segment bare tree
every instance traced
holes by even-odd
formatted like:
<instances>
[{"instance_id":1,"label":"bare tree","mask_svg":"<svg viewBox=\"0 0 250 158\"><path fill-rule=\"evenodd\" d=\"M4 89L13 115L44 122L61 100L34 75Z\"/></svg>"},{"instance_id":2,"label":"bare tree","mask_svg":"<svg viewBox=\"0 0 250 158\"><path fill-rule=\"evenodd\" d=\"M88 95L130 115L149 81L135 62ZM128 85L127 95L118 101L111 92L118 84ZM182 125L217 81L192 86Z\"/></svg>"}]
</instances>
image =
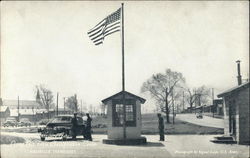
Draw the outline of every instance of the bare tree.
<instances>
[{"instance_id":1,"label":"bare tree","mask_svg":"<svg viewBox=\"0 0 250 158\"><path fill-rule=\"evenodd\" d=\"M198 105L207 105L209 102L210 96L211 98L210 93L210 89L203 85L204 86L199 87L198 89L197 87L196 93L197 97L197 101Z\"/></svg>"},{"instance_id":2,"label":"bare tree","mask_svg":"<svg viewBox=\"0 0 250 158\"><path fill-rule=\"evenodd\" d=\"M209 101L209 97L210 97L209 93L209 89L203 85L203 86L197 88L193 88L192 90L189 88L186 89L186 93L185 97L187 102L188 103L190 108L192 108L195 104L202 105L206 105Z\"/></svg>"},{"instance_id":3,"label":"bare tree","mask_svg":"<svg viewBox=\"0 0 250 158\"><path fill-rule=\"evenodd\" d=\"M36 88L37 92L36 90L36 100L40 105L41 106L45 108L46 110L47 108L48 116L49 119L49 109L54 108L53 97L52 91L47 88L43 85L37 85Z\"/></svg>"},{"instance_id":4,"label":"bare tree","mask_svg":"<svg viewBox=\"0 0 250 158\"><path fill-rule=\"evenodd\" d=\"M166 113L167 123L170 123L169 116L170 109L169 111L169 109L171 100L171 96L170 96L172 92L174 93L173 95L176 99L179 95L180 97L178 89L184 85L185 83L185 79L181 73L173 71L170 70L172 69L167 69L164 74L160 73L158 73L154 75L145 82L143 84L141 88L141 92L149 92L151 96L151 97L155 99L158 106L163 107L165 103L165 108L164 112ZM175 89L175 91L172 90Z\"/></svg>"},{"instance_id":5,"label":"bare tree","mask_svg":"<svg viewBox=\"0 0 250 158\"><path fill-rule=\"evenodd\" d=\"M189 106L192 110L192 108L195 102L196 98L195 90L194 89L192 90L189 88L187 88L186 91L186 95L185 96L186 100L189 105Z\"/></svg>"},{"instance_id":6,"label":"bare tree","mask_svg":"<svg viewBox=\"0 0 250 158\"><path fill-rule=\"evenodd\" d=\"M65 106L70 110L73 112L78 112L80 110L78 104L77 99L75 94L74 96L72 96L68 97L68 98L65 103Z\"/></svg>"},{"instance_id":7,"label":"bare tree","mask_svg":"<svg viewBox=\"0 0 250 158\"><path fill-rule=\"evenodd\" d=\"M106 104L100 103L99 105L101 110L101 114L105 115L105 113L107 106Z\"/></svg>"}]
</instances>

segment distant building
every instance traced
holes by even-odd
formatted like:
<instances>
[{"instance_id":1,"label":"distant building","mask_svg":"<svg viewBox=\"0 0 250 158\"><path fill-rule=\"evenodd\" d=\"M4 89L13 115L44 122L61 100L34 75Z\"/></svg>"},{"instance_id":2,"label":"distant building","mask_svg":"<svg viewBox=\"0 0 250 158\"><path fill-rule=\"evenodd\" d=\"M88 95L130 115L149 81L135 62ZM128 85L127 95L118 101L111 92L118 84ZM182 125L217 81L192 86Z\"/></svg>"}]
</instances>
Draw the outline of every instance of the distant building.
<instances>
[{"instance_id":1,"label":"distant building","mask_svg":"<svg viewBox=\"0 0 250 158\"><path fill-rule=\"evenodd\" d=\"M206 115L215 117L222 118L224 114L223 109L223 99L214 99L213 101L213 105L204 105L202 109L205 114L206 112Z\"/></svg>"},{"instance_id":2,"label":"distant building","mask_svg":"<svg viewBox=\"0 0 250 158\"><path fill-rule=\"evenodd\" d=\"M10 116L10 110L8 106L0 106L0 121L3 122L7 119L6 118Z\"/></svg>"},{"instance_id":3,"label":"distant building","mask_svg":"<svg viewBox=\"0 0 250 158\"><path fill-rule=\"evenodd\" d=\"M223 116L224 115L223 108L223 99L214 99L213 101L213 105L212 112L218 115L222 115Z\"/></svg>"},{"instance_id":4,"label":"distant building","mask_svg":"<svg viewBox=\"0 0 250 158\"><path fill-rule=\"evenodd\" d=\"M74 112L73 111L66 108L65 109L63 108L58 108L58 115L71 114L73 115Z\"/></svg>"},{"instance_id":5,"label":"distant building","mask_svg":"<svg viewBox=\"0 0 250 158\"><path fill-rule=\"evenodd\" d=\"M249 144L250 139L249 120L249 82L248 82L228 90L218 95L218 97L222 97L223 98L224 118L224 134L227 136L231 136L240 144Z\"/></svg>"},{"instance_id":6,"label":"distant building","mask_svg":"<svg viewBox=\"0 0 250 158\"><path fill-rule=\"evenodd\" d=\"M19 103L18 103L18 100L3 100L2 102L2 106L0 107L4 107L5 106L9 108L10 112L10 116L18 118L18 111L19 113L19 118L28 118L30 121L35 122L33 121L38 121L43 118L48 117L47 111L49 111L44 107L43 107L35 101L33 100L19 100ZM52 116L54 116L55 111L54 109L50 109L49 115ZM19 111L18 109L18 105L19 104Z\"/></svg>"}]
</instances>

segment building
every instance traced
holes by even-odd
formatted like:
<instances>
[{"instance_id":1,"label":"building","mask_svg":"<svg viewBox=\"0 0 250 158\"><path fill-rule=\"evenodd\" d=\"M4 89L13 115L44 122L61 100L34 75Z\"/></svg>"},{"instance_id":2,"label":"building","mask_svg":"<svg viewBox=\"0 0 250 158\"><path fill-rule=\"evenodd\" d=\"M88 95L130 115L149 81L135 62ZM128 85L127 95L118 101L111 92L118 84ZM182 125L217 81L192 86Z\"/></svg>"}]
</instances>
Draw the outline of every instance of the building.
<instances>
[{"instance_id":1,"label":"building","mask_svg":"<svg viewBox=\"0 0 250 158\"><path fill-rule=\"evenodd\" d=\"M213 101L213 105L204 105L202 109L204 114L208 116L219 118L223 118L224 113L223 110L223 100L221 99L214 99Z\"/></svg>"},{"instance_id":2,"label":"building","mask_svg":"<svg viewBox=\"0 0 250 158\"><path fill-rule=\"evenodd\" d=\"M0 106L0 121L3 122L7 119L6 118L10 116L10 110L8 106Z\"/></svg>"},{"instance_id":3,"label":"building","mask_svg":"<svg viewBox=\"0 0 250 158\"><path fill-rule=\"evenodd\" d=\"M142 98L131 93L124 91L122 91L118 93L107 98L103 100L102 101L103 104L107 105L107 111L108 139L104 139L102 143L111 144L139 144L146 143L146 139L145 137L141 137L141 104L144 104L146 100ZM124 121L124 115L125 114L126 118ZM122 105L125 104L125 107ZM125 112L124 114L124 110L125 108Z\"/></svg>"},{"instance_id":4,"label":"building","mask_svg":"<svg viewBox=\"0 0 250 158\"><path fill-rule=\"evenodd\" d=\"M231 136L239 144L249 144L250 140L249 133L250 133L249 120L249 82L237 86L218 95L218 97L223 98L224 118L224 132L225 136Z\"/></svg>"},{"instance_id":5,"label":"building","mask_svg":"<svg viewBox=\"0 0 250 158\"><path fill-rule=\"evenodd\" d=\"M0 107L4 106L8 107L10 111L10 116L12 117L16 117L18 120L18 112L19 114L19 119L26 118L33 122L39 121L39 120L44 118L48 118L48 113L46 108L41 106L40 104L33 100L3 100L2 102L2 106ZM49 112L50 117L52 117L55 115L55 111L54 109L50 109Z\"/></svg>"}]
</instances>

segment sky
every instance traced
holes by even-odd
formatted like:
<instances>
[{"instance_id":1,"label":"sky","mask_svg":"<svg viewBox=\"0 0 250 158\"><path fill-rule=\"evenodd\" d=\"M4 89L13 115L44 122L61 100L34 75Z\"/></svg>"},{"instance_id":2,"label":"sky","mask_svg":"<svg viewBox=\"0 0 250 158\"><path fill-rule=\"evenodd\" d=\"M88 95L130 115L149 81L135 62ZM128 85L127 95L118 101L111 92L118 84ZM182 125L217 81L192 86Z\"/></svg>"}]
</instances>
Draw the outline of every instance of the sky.
<instances>
[{"instance_id":1,"label":"sky","mask_svg":"<svg viewBox=\"0 0 250 158\"><path fill-rule=\"evenodd\" d=\"M48 88L52 90L54 94L59 93L59 106L62 107L64 97L76 94L78 98L89 104L96 106L104 99L120 91L122 87L121 73L121 32L116 33L105 38L103 45L95 46L87 35L87 31L121 6L121 1L98 1L92 2L84 1L47 1L43 2L39 1L32 2L26 1L3 1L1 5L1 98L6 99L16 99L18 95L21 99L30 100L34 99L35 85L43 84ZM237 77L236 60L241 60L242 79L249 78L249 5L248 1L218 1L214 2L190 1L165 1L152 2L140 1L128 1L124 3L125 53L125 78L126 90L140 96L148 100L144 106L154 108L152 97L140 93L140 89L143 83L154 74L163 73L168 68L183 74L189 87L198 87L204 85L215 90L215 95L237 85Z\"/></svg>"}]
</instances>

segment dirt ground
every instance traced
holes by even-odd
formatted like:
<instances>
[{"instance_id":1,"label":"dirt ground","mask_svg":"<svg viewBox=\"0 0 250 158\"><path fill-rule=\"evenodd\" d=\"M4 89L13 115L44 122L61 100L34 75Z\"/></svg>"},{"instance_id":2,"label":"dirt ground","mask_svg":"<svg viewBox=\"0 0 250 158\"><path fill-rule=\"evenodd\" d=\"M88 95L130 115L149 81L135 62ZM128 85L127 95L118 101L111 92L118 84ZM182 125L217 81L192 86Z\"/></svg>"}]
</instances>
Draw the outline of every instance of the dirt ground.
<instances>
[{"instance_id":1,"label":"dirt ground","mask_svg":"<svg viewBox=\"0 0 250 158\"><path fill-rule=\"evenodd\" d=\"M46 157L51 157L55 158L58 157L63 158L70 157L103 158L151 158L182 157L211 157L226 158L230 157L241 158L245 158L249 157L249 146L239 145L235 144L231 145L221 144L215 144L209 141L216 135L166 135L166 141L162 142L158 141L159 137L158 135L144 135L147 139L148 143L145 145L130 146L114 145L108 145L102 143L102 139L104 139L108 136L104 135L93 135L93 141L91 142L83 140L81 137L77 137L77 141L67 140L69 141L62 141L58 138L54 138L48 139L44 142L41 142L38 134L32 133L5 133L5 132L1 134L8 134L14 136L19 136L26 139L26 143L18 144L1 145L1 158L23 158Z\"/></svg>"}]
</instances>

